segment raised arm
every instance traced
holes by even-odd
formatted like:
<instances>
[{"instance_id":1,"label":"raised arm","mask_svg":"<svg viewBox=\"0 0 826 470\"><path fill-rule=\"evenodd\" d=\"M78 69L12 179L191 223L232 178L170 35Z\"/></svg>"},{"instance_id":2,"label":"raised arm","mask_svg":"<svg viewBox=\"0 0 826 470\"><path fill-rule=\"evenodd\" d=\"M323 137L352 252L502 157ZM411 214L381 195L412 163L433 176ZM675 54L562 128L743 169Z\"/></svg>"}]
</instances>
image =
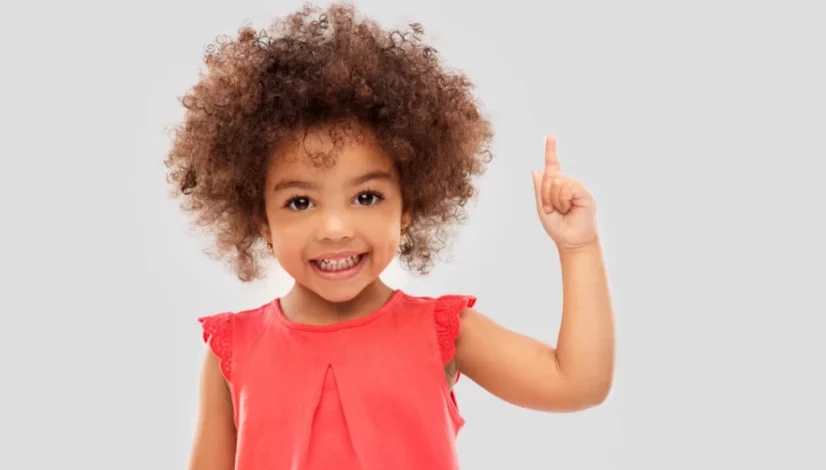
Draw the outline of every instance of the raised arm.
<instances>
[{"instance_id":1,"label":"raised arm","mask_svg":"<svg viewBox=\"0 0 826 470\"><path fill-rule=\"evenodd\" d=\"M601 403L611 389L614 365L614 322L603 257L596 229L594 199L583 185L561 174L555 140L550 136L546 143L545 171L534 173L537 208L542 225L556 244L562 273L563 294L562 321L556 347L539 340L505 329L477 311L468 308L463 312L457 346L456 358L460 371L494 395L515 405L536 410L563 412L581 410ZM547 314L554 304L550 302L530 307L530 314ZM553 264L540 259L539 265Z\"/></svg>"}]
</instances>

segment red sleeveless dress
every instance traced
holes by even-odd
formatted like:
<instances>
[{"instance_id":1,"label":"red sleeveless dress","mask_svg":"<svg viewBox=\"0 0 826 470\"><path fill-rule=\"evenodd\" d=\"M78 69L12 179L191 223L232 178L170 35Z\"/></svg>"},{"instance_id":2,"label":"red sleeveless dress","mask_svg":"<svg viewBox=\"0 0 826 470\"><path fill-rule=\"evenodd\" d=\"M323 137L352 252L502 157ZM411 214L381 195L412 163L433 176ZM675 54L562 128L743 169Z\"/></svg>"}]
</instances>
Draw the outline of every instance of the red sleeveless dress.
<instances>
[{"instance_id":1,"label":"red sleeveless dress","mask_svg":"<svg viewBox=\"0 0 826 470\"><path fill-rule=\"evenodd\" d=\"M459 469L454 440L464 423L445 377L445 366L453 358L461 311L475 303L474 296L449 295L436 298L409 296L398 289L384 306L364 317L331 325L318 326L295 323L284 317L278 299L257 309L236 313L224 313L201 318L205 340L220 360L222 372L230 384L237 433L236 470L406 470L446 470Z\"/></svg>"}]
</instances>

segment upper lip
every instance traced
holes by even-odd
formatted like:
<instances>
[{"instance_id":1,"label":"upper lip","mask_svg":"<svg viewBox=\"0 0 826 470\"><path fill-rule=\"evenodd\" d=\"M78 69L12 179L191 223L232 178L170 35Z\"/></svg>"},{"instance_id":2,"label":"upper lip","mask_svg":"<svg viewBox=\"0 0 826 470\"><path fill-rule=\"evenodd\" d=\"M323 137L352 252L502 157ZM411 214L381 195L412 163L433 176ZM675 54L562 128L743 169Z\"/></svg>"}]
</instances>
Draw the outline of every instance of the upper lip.
<instances>
[{"instance_id":1,"label":"upper lip","mask_svg":"<svg viewBox=\"0 0 826 470\"><path fill-rule=\"evenodd\" d=\"M349 258L353 256L360 255L365 252L353 251L341 251L339 252L332 252L323 254L312 258L312 260L318 261L321 260L337 260Z\"/></svg>"}]
</instances>

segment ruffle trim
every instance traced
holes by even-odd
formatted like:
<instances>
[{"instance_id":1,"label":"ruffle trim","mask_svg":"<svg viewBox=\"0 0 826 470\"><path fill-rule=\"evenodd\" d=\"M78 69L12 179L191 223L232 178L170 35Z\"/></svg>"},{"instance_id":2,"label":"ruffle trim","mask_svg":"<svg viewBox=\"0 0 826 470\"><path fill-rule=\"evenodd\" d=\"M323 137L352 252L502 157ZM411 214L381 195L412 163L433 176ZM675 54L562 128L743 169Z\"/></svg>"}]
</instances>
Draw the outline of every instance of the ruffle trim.
<instances>
[{"instance_id":1,"label":"ruffle trim","mask_svg":"<svg viewBox=\"0 0 826 470\"><path fill-rule=\"evenodd\" d=\"M208 344L211 350L219 360L222 373L228 382L231 380L232 371L233 313L223 313L199 318L198 320L202 326L204 342Z\"/></svg>"},{"instance_id":2,"label":"ruffle trim","mask_svg":"<svg viewBox=\"0 0 826 470\"><path fill-rule=\"evenodd\" d=\"M467 308L473 307L476 302L476 297L467 295L446 295L436 299L434 310L434 319L436 327L437 337L442 361L445 366L454 358L456 346L456 340L460 331L460 314Z\"/></svg>"}]
</instances>

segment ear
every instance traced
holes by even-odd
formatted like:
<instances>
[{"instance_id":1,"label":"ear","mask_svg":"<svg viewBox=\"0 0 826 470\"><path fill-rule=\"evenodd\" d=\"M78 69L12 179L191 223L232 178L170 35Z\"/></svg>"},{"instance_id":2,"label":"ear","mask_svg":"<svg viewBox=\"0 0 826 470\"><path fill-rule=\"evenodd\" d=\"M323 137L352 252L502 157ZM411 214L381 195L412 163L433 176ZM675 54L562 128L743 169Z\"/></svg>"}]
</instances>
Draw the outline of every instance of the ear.
<instances>
[{"instance_id":1,"label":"ear","mask_svg":"<svg viewBox=\"0 0 826 470\"><path fill-rule=\"evenodd\" d=\"M265 241L265 242L270 243L271 239L270 240L271 235L269 226L265 223L260 226L260 227L259 231L260 235Z\"/></svg>"},{"instance_id":2,"label":"ear","mask_svg":"<svg viewBox=\"0 0 826 470\"><path fill-rule=\"evenodd\" d=\"M406 229L407 229L411 222L412 218L412 216L409 210L404 212L403 213L401 219L401 227L403 233Z\"/></svg>"}]
</instances>

